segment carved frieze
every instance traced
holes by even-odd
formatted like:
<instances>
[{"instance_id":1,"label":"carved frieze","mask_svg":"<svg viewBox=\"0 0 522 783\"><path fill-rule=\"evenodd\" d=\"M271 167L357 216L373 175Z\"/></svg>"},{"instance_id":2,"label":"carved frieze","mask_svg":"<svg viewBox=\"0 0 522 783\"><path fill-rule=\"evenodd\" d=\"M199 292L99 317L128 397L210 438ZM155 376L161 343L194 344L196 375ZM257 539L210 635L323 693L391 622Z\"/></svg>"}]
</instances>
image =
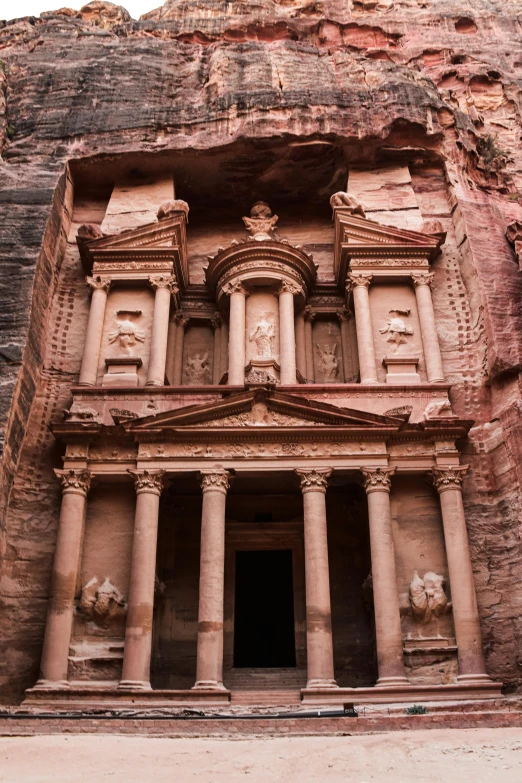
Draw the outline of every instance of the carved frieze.
<instances>
[{"instance_id":1,"label":"carved frieze","mask_svg":"<svg viewBox=\"0 0 522 783\"><path fill-rule=\"evenodd\" d=\"M352 456L367 453L368 444L361 442L287 442L274 443L270 442L236 442L232 441L225 443L167 443L156 446L152 444L140 444L138 459L153 458L157 456L163 456L167 459L204 458L214 459L231 458L248 458L265 459L292 457L337 457ZM371 454L385 454L385 444L377 443L370 446Z\"/></svg>"}]
</instances>

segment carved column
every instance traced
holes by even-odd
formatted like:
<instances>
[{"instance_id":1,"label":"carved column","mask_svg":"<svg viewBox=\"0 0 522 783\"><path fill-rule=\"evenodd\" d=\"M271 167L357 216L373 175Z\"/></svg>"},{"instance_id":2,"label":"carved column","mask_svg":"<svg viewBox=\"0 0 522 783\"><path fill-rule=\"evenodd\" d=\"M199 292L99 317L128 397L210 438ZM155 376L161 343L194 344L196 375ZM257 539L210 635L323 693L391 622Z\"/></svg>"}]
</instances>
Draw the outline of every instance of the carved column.
<instances>
[{"instance_id":1,"label":"carved column","mask_svg":"<svg viewBox=\"0 0 522 783\"><path fill-rule=\"evenodd\" d=\"M172 385L181 385L182 379L184 341L185 329L188 323L188 318L184 317L180 314L178 314L175 319L177 328L176 331L175 350L173 366L173 378Z\"/></svg>"},{"instance_id":2,"label":"carved column","mask_svg":"<svg viewBox=\"0 0 522 783\"><path fill-rule=\"evenodd\" d=\"M229 338L229 331L227 322L223 319L221 330L221 347L220 370L220 378L228 371L228 360Z\"/></svg>"},{"instance_id":3,"label":"carved column","mask_svg":"<svg viewBox=\"0 0 522 783\"><path fill-rule=\"evenodd\" d=\"M489 681L485 666L480 625L469 545L461 491L463 477L469 466L458 466L445 468L433 467L432 473L435 486L439 492L449 573L454 623L458 651L459 671L458 681L463 682L480 682Z\"/></svg>"},{"instance_id":4,"label":"carved column","mask_svg":"<svg viewBox=\"0 0 522 783\"><path fill-rule=\"evenodd\" d=\"M305 346L306 368L306 377L309 383L313 383L315 380L313 350L313 340L312 325L315 318L315 313L313 313L310 307L306 307L304 312L305 324Z\"/></svg>"},{"instance_id":5,"label":"carved column","mask_svg":"<svg viewBox=\"0 0 522 783\"><path fill-rule=\"evenodd\" d=\"M156 564L159 505L163 484L164 470L142 471L128 470L133 478L136 491L136 505L130 573L122 678L118 688L122 690L150 690L150 666L152 642L152 626Z\"/></svg>"},{"instance_id":6,"label":"carved column","mask_svg":"<svg viewBox=\"0 0 522 783\"><path fill-rule=\"evenodd\" d=\"M243 386L245 382L245 366L246 346L245 342L246 316L246 299L248 292L240 281L227 286L225 292L230 295L229 347L228 372L228 385L238 385Z\"/></svg>"},{"instance_id":7,"label":"carved column","mask_svg":"<svg viewBox=\"0 0 522 783\"><path fill-rule=\"evenodd\" d=\"M169 384L173 386L174 372L174 366L176 350L177 324L174 316L169 320L168 337L167 357L166 366L166 374Z\"/></svg>"},{"instance_id":8,"label":"carved column","mask_svg":"<svg viewBox=\"0 0 522 783\"><path fill-rule=\"evenodd\" d=\"M40 671L40 679L35 687L50 688L70 687L67 680L69 647L73 623L74 603L83 537L86 508L86 498L90 487L91 475L88 470L56 470L55 474L62 480L62 501L53 566L50 593Z\"/></svg>"},{"instance_id":9,"label":"carved column","mask_svg":"<svg viewBox=\"0 0 522 783\"><path fill-rule=\"evenodd\" d=\"M356 324L361 383L373 384L377 382L376 362L371 314L368 289L373 275L366 273L359 273L355 275L349 275L349 284L346 291L353 290L354 305Z\"/></svg>"},{"instance_id":10,"label":"carved column","mask_svg":"<svg viewBox=\"0 0 522 783\"><path fill-rule=\"evenodd\" d=\"M101 346L107 298L111 283L111 278L98 275L86 278L87 285L92 288L92 294L83 354L78 384L81 385L92 386L96 385Z\"/></svg>"},{"instance_id":11,"label":"carved column","mask_svg":"<svg viewBox=\"0 0 522 783\"><path fill-rule=\"evenodd\" d=\"M161 276L149 277L150 284L155 291L155 299L151 338L151 343L147 377L146 385L153 385L160 386L164 385L166 362L169 325L170 303L172 293L177 292L175 277Z\"/></svg>"},{"instance_id":12,"label":"carved column","mask_svg":"<svg viewBox=\"0 0 522 783\"><path fill-rule=\"evenodd\" d=\"M431 286L434 278L434 274L420 273L413 273L412 277L415 289L422 340L428 380L430 382L443 382L444 378L440 348L437 332L431 292Z\"/></svg>"},{"instance_id":13,"label":"carved column","mask_svg":"<svg viewBox=\"0 0 522 783\"><path fill-rule=\"evenodd\" d=\"M304 520L307 648L308 670L308 688L337 687L334 676L329 569L327 537L326 505L325 498L328 480L333 469L311 468L306 470L294 469L300 479L303 496Z\"/></svg>"},{"instance_id":14,"label":"carved column","mask_svg":"<svg viewBox=\"0 0 522 783\"><path fill-rule=\"evenodd\" d=\"M222 328L222 320L220 316L215 316L211 322L214 332L213 368L213 375L212 380L213 384L218 384L222 374L221 369L221 350Z\"/></svg>"},{"instance_id":15,"label":"carved column","mask_svg":"<svg viewBox=\"0 0 522 783\"><path fill-rule=\"evenodd\" d=\"M342 311L337 313L337 316L340 323L341 341L343 364L343 382L347 382L348 380L352 380L354 376L352 364L352 355L350 333L350 327L349 323L352 318L352 312L346 308Z\"/></svg>"},{"instance_id":16,"label":"carved column","mask_svg":"<svg viewBox=\"0 0 522 783\"><path fill-rule=\"evenodd\" d=\"M281 385L295 385L297 382L296 369L296 349L294 315L294 297L300 290L299 286L282 280L281 287L278 292L279 298L279 324L280 346L280 379Z\"/></svg>"},{"instance_id":17,"label":"carved column","mask_svg":"<svg viewBox=\"0 0 522 783\"><path fill-rule=\"evenodd\" d=\"M371 553L378 673L377 687L410 685L405 673L403 658L403 647L392 528L390 501L391 477L396 469L371 469L361 468L365 481L364 485L367 494Z\"/></svg>"},{"instance_id":18,"label":"carved column","mask_svg":"<svg viewBox=\"0 0 522 783\"><path fill-rule=\"evenodd\" d=\"M225 515L226 497L229 486L229 473L221 469L210 469L200 472L200 481L203 493L201 533L197 663L195 689L223 689L223 624L224 602L225 538Z\"/></svg>"},{"instance_id":19,"label":"carved column","mask_svg":"<svg viewBox=\"0 0 522 783\"><path fill-rule=\"evenodd\" d=\"M297 369L303 378L307 379L306 354L306 348L304 312L300 312L295 319L295 331L296 353L296 363Z\"/></svg>"}]
</instances>

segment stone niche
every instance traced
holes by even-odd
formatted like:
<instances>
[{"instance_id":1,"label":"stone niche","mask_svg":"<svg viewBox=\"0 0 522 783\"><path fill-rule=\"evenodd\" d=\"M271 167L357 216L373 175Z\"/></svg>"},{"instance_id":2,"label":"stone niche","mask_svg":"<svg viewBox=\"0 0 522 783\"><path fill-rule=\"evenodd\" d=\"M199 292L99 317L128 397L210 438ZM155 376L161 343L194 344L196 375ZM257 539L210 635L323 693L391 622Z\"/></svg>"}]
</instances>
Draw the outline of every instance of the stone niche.
<instances>
[{"instance_id":1,"label":"stone niche","mask_svg":"<svg viewBox=\"0 0 522 783\"><path fill-rule=\"evenodd\" d=\"M183 348L183 359L182 384L192 386L212 384L213 364L219 358L214 356L214 343L213 330L209 324L202 322L192 322L186 327Z\"/></svg>"},{"instance_id":2,"label":"stone niche","mask_svg":"<svg viewBox=\"0 0 522 783\"><path fill-rule=\"evenodd\" d=\"M90 490L80 571L76 593L76 607L70 648L69 669L69 679L76 680L114 681L121 677L129 576L135 509L135 493L131 482L119 485L116 493L114 485L102 484Z\"/></svg>"},{"instance_id":3,"label":"stone niche","mask_svg":"<svg viewBox=\"0 0 522 783\"><path fill-rule=\"evenodd\" d=\"M376 282L370 286L370 303L377 370L378 382L397 383L418 383L427 381L424 362L420 326L418 318L415 294L413 287L406 284L391 284Z\"/></svg>"},{"instance_id":4,"label":"stone niche","mask_svg":"<svg viewBox=\"0 0 522 783\"><path fill-rule=\"evenodd\" d=\"M105 317L98 370L98 383L105 385L121 385L130 386L145 385L147 374L154 304L154 293L145 281L139 285L114 287L109 293Z\"/></svg>"},{"instance_id":5,"label":"stone niche","mask_svg":"<svg viewBox=\"0 0 522 783\"><path fill-rule=\"evenodd\" d=\"M313 348L314 372L315 382L320 384L337 383L343 383L345 376L343 361L340 326L334 315L326 319L314 321L312 334Z\"/></svg>"},{"instance_id":6,"label":"stone niche","mask_svg":"<svg viewBox=\"0 0 522 783\"><path fill-rule=\"evenodd\" d=\"M279 316L278 299L274 292L273 286L253 286L251 295L246 300L246 366L253 360L272 360L279 364Z\"/></svg>"}]
</instances>

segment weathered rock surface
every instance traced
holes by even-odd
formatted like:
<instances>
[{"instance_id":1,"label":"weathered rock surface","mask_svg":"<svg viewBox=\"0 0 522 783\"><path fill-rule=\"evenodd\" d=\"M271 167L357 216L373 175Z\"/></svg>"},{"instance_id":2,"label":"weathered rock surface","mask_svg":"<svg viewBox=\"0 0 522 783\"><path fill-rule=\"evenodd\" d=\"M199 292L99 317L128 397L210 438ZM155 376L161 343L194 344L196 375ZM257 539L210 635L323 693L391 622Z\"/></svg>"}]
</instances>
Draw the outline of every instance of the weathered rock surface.
<instances>
[{"instance_id":1,"label":"weathered rock surface","mask_svg":"<svg viewBox=\"0 0 522 783\"><path fill-rule=\"evenodd\" d=\"M266 159L257 165L266 182L304 150L320 143L334 181L351 166L376 168L397 160L409 162L413 195L424 220L439 219L449 236L438 264L434 296L445 363L453 388L454 412L477 422L463 448L473 469L465 487L465 501L489 670L512 690L522 686L522 554L521 550L522 418L522 275L506 234L507 225L522 218L521 33L518 2L506 0L383 0L374 4L363 0L220 2L170 1L136 21L119 5L91 2L78 13L64 8L35 17L0 22L0 379L0 428L5 438L0 505L0 621L2 625L0 686L3 700L14 701L36 679L56 525L59 492L51 475L59 456L47 425L70 402L67 391L80 369L67 341L85 312L86 302L70 292L75 284L80 291L82 275L67 239L74 221L101 223L108 198L106 170L111 181L140 158L158 167L175 152L196 163L210 149L224 153L222 168L208 177L231 176L245 190L252 151ZM380 203L389 215L407 207L398 185L385 179ZM96 192L75 204L73 181L86 183L91 171Z\"/></svg>"}]
</instances>

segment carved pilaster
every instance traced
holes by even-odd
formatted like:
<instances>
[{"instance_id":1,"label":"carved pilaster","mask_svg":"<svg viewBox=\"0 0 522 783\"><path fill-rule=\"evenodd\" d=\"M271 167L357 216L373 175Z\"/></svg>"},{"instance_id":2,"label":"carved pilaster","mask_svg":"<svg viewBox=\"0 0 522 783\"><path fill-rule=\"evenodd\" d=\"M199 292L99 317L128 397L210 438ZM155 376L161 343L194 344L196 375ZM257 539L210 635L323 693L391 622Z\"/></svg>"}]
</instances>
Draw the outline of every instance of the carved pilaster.
<instances>
[{"instance_id":1,"label":"carved pilaster","mask_svg":"<svg viewBox=\"0 0 522 783\"><path fill-rule=\"evenodd\" d=\"M364 487L367 494L378 491L390 493L391 487L391 476L396 472L396 468L360 468L364 478Z\"/></svg>"},{"instance_id":2,"label":"carved pilaster","mask_svg":"<svg viewBox=\"0 0 522 783\"><path fill-rule=\"evenodd\" d=\"M214 469L208 469L210 470L200 471L199 480L202 491L204 493L212 491L216 491L226 495L230 486L230 474L227 470Z\"/></svg>"},{"instance_id":3,"label":"carved pilaster","mask_svg":"<svg viewBox=\"0 0 522 783\"><path fill-rule=\"evenodd\" d=\"M438 467L433 467L431 471L434 485L440 494L446 490L455 489L461 490L464 476L467 472L470 466L464 466Z\"/></svg>"},{"instance_id":4,"label":"carved pilaster","mask_svg":"<svg viewBox=\"0 0 522 783\"><path fill-rule=\"evenodd\" d=\"M61 481L62 489L62 493L73 493L81 495L84 497L88 494L91 484L92 475L90 471L85 469L81 470L67 469L69 470L63 470L55 469L55 474Z\"/></svg>"},{"instance_id":5,"label":"carved pilaster","mask_svg":"<svg viewBox=\"0 0 522 783\"><path fill-rule=\"evenodd\" d=\"M412 273L411 276L413 283L416 288L420 286L427 286L431 289L434 278L434 273Z\"/></svg>"},{"instance_id":6,"label":"carved pilaster","mask_svg":"<svg viewBox=\"0 0 522 783\"><path fill-rule=\"evenodd\" d=\"M160 496L163 489L163 479L165 472L164 470L157 470L151 471L147 470L139 471L130 469L127 471L133 479L136 492L137 495L143 493L150 493Z\"/></svg>"},{"instance_id":7,"label":"carved pilaster","mask_svg":"<svg viewBox=\"0 0 522 783\"><path fill-rule=\"evenodd\" d=\"M303 494L310 492L320 492L325 494L328 486L328 480L334 470L331 468L323 468L301 469L296 468L295 472L298 476L300 480L301 490Z\"/></svg>"}]
</instances>

